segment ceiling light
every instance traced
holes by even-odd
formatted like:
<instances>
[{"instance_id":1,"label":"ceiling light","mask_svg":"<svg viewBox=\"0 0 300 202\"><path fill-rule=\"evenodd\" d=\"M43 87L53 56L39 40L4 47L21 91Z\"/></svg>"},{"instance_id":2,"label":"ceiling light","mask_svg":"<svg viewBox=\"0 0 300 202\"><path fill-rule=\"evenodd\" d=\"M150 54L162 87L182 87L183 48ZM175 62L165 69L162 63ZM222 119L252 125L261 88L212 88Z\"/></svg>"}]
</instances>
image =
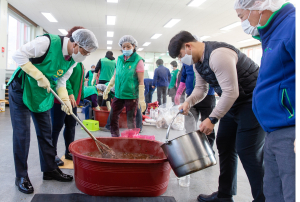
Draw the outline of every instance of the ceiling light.
<instances>
[{"instance_id":1,"label":"ceiling light","mask_svg":"<svg viewBox=\"0 0 300 202\"><path fill-rule=\"evenodd\" d=\"M163 26L166 28L171 28L172 27L180 21L182 19L171 19L168 23Z\"/></svg>"},{"instance_id":2,"label":"ceiling light","mask_svg":"<svg viewBox=\"0 0 300 202\"><path fill-rule=\"evenodd\" d=\"M229 30L241 25L241 22L236 22L232 24L222 28L220 30L224 31L225 30Z\"/></svg>"},{"instance_id":3,"label":"ceiling light","mask_svg":"<svg viewBox=\"0 0 300 202\"><path fill-rule=\"evenodd\" d=\"M57 21L53 16L51 13L46 13L42 12L43 15L51 22L57 22Z\"/></svg>"},{"instance_id":4,"label":"ceiling light","mask_svg":"<svg viewBox=\"0 0 300 202\"><path fill-rule=\"evenodd\" d=\"M107 31L107 37L113 37L114 36L114 32L112 31Z\"/></svg>"},{"instance_id":5,"label":"ceiling light","mask_svg":"<svg viewBox=\"0 0 300 202\"><path fill-rule=\"evenodd\" d=\"M107 16L107 25L115 25L116 17L117 16Z\"/></svg>"},{"instance_id":6,"label":"ceiling light","mask_svg":"<svg viewBox=\"0 0 300 202\"><path fill-rule=\"evenodd\" d=\"M192 0L191 2L187 4L187 6L196 7L198 7L206 1L207 0Z\"/></svg>"},{"instance_id":7,"label":"ceiling light","mask_svg":"<svg viewBox=\"0 0 300 202\"><path fill-rule=\"evenodd\" d=\"M202 41L208 38L210 38L210 36L203 36L201 37L200 38L201 42Z\"/></svg>"},{"instance_id":8,"label":"ceiling light","mask_svg":"<svg viewBox=\"0 0 300 202\"><path fill-rule=\"evenodd\" d=\"M108 3L118 3L118 0L107 0Z\"/></svg>"},{"instance_id":9,"label":"ceiling light","mask_svg":"<svg viewBox=\"0 0 300 202\"><path fill-rule=\"evenodd\" d=\"M256 40L257 39L251 38L249 39L244 40L237 42L240 43L244 43Z\"/></svg>"},{"instance_id":10,"label":"ceiling light","mask_svg":"<svg viewBox=\"0 0 300 202\"><path fill-rule=\"evenodd\" d=\"M113 48L111 47L107 47L108 50L111 50Z\"/></svg>"},{"instance_id":11,"label":"ceiling light","mask_svg":"<svg viewBox=\"0 0 300 202\"><path fill-rule=\"evenodd\" d=\"M63 35L67 35L69 33L64 29L58 29Z\"/></svg>"},{"instance_id":12,"label":"ceiling light","mask_svg":"<svg viewBox=\"0 0 300 202\"><path fill-rule=\"evenodd\" d=\"M151 38L151 39L155 39L159 38L162 34L154 34Z\"/></svg>"},{"instance_id":13,"label":"ceiling light","mask_svg":"<svg viewBox=\"0 0 300 202\"><path fill-rule=\"evenodd\" d=\"M140 48L138 49L137 50L137 51L141 51L145 48Z\"/></svg>"},{"instance_id":14,"label":"ceiling light","mask_svg":"<svg viewBox=\"0 0 300 202\"><path fill-rule=\"evenodd\" d=\"M109 40L108 39L107 44L112 44L114 42Z\"/></svg>"},{"instance_id":15,"label":"ceiling light","mask_svg":"<svg viewBox=\"0 0 300 202\"><path fill-rule=\"evenodd\" d=\"M159 55L161 55L162 56L166 54L164 53L163 53Z\"/></svg>"},{"instance_id":16,"label":"ceiling light","mask_svg":"<svg viewBox=\"0 0 300 202\"><path fill-rule=\"evenodd\" d=\"M150 42L146 42L142 45L144 46L148 46L152 43Z\"/></svg>"}]
</instances>

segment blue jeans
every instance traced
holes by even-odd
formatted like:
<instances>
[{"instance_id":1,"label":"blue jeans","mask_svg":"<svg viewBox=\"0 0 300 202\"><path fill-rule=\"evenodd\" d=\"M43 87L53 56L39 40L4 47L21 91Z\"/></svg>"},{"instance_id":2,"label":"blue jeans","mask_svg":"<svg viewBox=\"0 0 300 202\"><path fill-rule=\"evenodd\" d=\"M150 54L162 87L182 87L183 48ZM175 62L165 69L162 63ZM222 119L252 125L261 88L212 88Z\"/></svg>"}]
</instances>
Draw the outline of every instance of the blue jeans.
<instances>
[{"instance_id":1,"label":"blue jeans","mask_svg":"<svg viewBox=\"0 0 300 202\"><path fill-rule=\"evenodd\" d=\"M75 135L75 131L76 121L71 115L67 115L66 113L61 110L61 104L54 103L54 105L51 110L52 128L52 135L53 147L54 145L56 152L56 156L57 154L57 144L59 135L62 128L65 123L65 125L64 132L63 132L65 143L66 148L65 153L66 154L70 153L68 149L70 144L74 141ZM77 107L73 108L73 112L76 116L77 114Z\"/></svg>"},{"instance_id":2,"label":"blue jeans","mask_svg":"<svg viewBox=\"0 0 300 202\"><path fill-rule=\"evenodd\" d=\"M28 167L27 162L29 150L30 142L30 115L32 119L35 126L39 149L40 163L42 172L47 172L52 171L57 168L57 164L55 162L55 156L56 154L55 149L52 143L51 127L50 110L44 112L38 113L31 112L28 108L23 102L23 89L21 88L21 84L14 79L9 86L9 99L10 107L11 119L13 130L13 151L15 166L16 177L25 177L29 174L27 173Z\"/></svg>"},{"instance_id":3,"label":"blue jeans","mask_svg":"<svg viewBox=\"0 0 300 202\"><path fill-rule=\"evenodd\" d=\"M139 127L141 131L142 129L142 125L143 127L142 122L142 118L141 109L139 108L137 109L136 120L136 126L138 129ZM107 120L107 124L105 126L106 129L110 130L111 129L110 126L111 119L110 121L112 112L113 109L111 109L109 116Z\"/></svg>"},{"instance_id":4,"label":"blue jeans","mask_svg":"<svg viewBox=\"0 0 300 202\"><path fill-rule=\"evenodd\" d=\"M265 173L264 180L264 193L266 198L266 202L295 202L295 154L294 150L295 132L295 126L291 127L284 128L268 133L267 134L265 139L264 154Z\"/></svg>"}]
</instances>

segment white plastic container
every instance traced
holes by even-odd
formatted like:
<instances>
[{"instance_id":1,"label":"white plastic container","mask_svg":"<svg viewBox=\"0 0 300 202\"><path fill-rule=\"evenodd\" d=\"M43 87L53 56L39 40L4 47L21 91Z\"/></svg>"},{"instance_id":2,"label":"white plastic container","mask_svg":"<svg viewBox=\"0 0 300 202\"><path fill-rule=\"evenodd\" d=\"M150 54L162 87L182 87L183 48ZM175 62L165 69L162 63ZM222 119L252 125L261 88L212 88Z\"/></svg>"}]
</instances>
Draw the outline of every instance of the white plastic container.
<instances>
[{"instance_id":1,"label":"white plastic container","mask_svg":"<svg viewBox=\"0 0 300 202\"><path fill-rule=\"evenodd\" d=\"M180 178L178 178L179 182L179 185L182 187L189 187L190 185L190 175L185 176Z\"/></svg>"},{"instance_id":2,"label":"white plastic container","mask_svg":"<svg viewBox=\"0 0 300 202\"><path fill-rule=\"evenodd\" d=\"M4 100L0 100L0 112L5 112L5 107L6 101Z\"/></svg>"}]
</instances>

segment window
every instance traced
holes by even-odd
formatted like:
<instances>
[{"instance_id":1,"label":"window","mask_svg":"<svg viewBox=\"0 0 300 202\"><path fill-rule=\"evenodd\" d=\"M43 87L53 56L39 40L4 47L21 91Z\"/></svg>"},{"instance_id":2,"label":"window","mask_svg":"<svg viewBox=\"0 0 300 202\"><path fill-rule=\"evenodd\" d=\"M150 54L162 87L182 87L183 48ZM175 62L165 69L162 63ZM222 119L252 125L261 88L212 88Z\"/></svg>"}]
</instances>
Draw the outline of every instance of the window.
<instances>
[{"instance_id":1,"label":"window","mask_svg":"<svg viewBox=\"0 0 300 202\"><path fill-rule=\"evenodd\" d=\"M17 18L11 15L9 15L8 20L8 37L7 64L7 69L14 69L18 68L16 63L12 58L13 53L17 50L24 44L30 41L30 25L27 24L23 22Z\"/></svg>"},{"instance_id":2,"label":"window","mask_svg":"<svg viewBox=\"0 0 300 202\"><path fill-rule=\"evenodd\" d=\"M250 58L258 65L260 66L261 62L262 54L262 49L260 44L259 46L255 46L246 48L242 48L242 52L244 53Z\"/></svg>"}]
</instances>

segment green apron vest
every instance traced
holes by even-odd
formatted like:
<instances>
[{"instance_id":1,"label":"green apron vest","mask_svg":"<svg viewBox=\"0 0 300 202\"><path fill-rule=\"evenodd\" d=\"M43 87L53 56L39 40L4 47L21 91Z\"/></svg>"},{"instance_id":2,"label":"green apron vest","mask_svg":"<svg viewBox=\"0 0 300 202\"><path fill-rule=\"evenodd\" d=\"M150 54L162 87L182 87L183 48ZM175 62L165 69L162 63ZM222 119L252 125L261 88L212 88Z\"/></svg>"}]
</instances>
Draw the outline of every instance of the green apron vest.
<instances>
[{"instance_id":1,"label":"green apron vest","mask_svg":"<svg viewBox=\"0 0 300 202\"><path fill-rule=\"evenodd\" d=\"M90 69L89 71L89 77L88 86L92 86L93 73Z\"/></svg>"},{"instance_id":2,"label":"green apron vest","mask_svg":"<svg viewBox=\"0 0 300 202\"><path fill-rule=\"evenodd\" d=\"M82 63L78 63L73 69L73 73L72 74L67 82L66 89L67 87L68 95L72 95L73 94L76 101L78 98L78 96L80 88L81 80L83 76L82 86L81 89L82 89L81 96L81 100L85 99L84 98L84 70L83 65Z\"/></svg>"},{"instance_id":3,"label":"green apron vest","mask_svg":"<svg viewBox=\"0 0 300 202\"><path fill-rule=\"evenodd\" d=\"M178 69L174 70L173 70L171 74L171 80L168 88L170 89L174 87L176 82L177 76L177 75L179 71Z\"/></svg>"},{"instance_id":4,"label":"green apron vest","mask_svg":"<svg viewBox=\"0 0 300 202\"><path fill-rule=\"evenodd\" d=\"M55 35L49 34L50 38L50 45L49 50L45 58L42 63L38 64L32 64L43 73L50 82L51 88L55 90L57 84L57 80L64 75L75 62L72 58L71 61L66 61L63 56L62 49L61 40L59 36ZM54 96L50 93L48 93L46 89L39 87L36 80L27 74L26 75L24 71L20 71L19 77L24 76L22 81L22 85L24 89L23 94L23 102L30 110L30 111L38 113L47 111L47 110L51 109L54 103ZM18 67L15 71L8 84L13 80L17 72L22 68Z\"/></svg>"},{"instance_id":5,"label":"green apron vest","mask_svg":"<svg viewBox=\"0 0 300 202\"><path fill-rule=\"evenodd\" d=\"M139 96L139 83L136 71L136 68L139 61L142 60L144 61L142 57L140 56L135 52L136 53L133 53L131 57L125 61L124 60L124 56L120 55L118 58L116 69L115 88L115 97L119 99L137 99Z\"/></svg>"},{"instance_id":6,"label":"green apron vest","mask_svg":"<svg viewBox=\"0 0 300 202\"><path fill-rule=\"evenodd\" d=\"M93 95L94 94L98 95L98 92L96 86L85 86L84 89L84 98L88 98L86 97Z\"/></svg>"},{"instance_id":7,"label":"green apron vest","mask_svg":"<svg viewBox=\"0 0 300 202\"><path fill-rule=\"evenodd\" d=\"M115 68L116 68L116 64L115 60L110 60L107 58L102 58L101 61L101 70L99 80L110 81L114 74Z\"/></svg>"}]
</instances>

